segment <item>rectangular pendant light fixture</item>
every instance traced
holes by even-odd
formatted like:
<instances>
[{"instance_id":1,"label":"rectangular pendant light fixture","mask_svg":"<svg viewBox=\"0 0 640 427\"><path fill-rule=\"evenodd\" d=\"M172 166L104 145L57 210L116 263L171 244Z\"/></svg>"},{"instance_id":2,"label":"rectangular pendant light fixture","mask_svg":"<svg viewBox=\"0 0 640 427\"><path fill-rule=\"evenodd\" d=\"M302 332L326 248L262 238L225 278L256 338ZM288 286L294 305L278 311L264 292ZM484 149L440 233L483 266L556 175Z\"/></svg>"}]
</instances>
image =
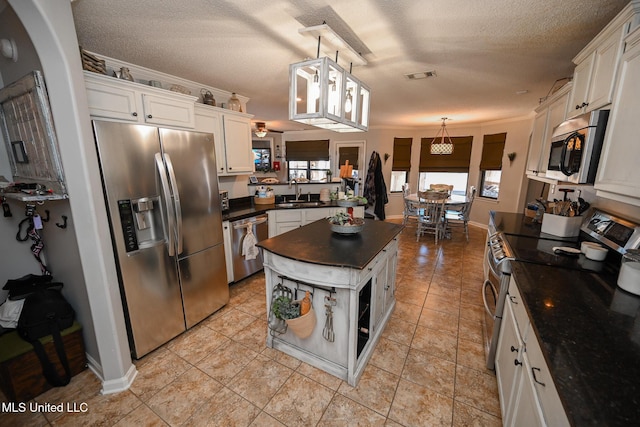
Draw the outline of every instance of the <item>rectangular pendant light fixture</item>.
<instances>
[{"instance_id":1,"label":"rectangular pendant light fixture","mask_svg":"<svg viewBox=\"0 0 640 427\"><path fill-rule=\"evenodd\" d=\"M339 132L362 132L368 130L370 101L370 90L367 86L326 56L291 64L289 68L289 119L301 123ZM331 29L325 25L313 27L309 34L315 37L320 27L323 32ZM332 39L334 44L343 40L336 35Z\"/></svg>"}]
</instances>

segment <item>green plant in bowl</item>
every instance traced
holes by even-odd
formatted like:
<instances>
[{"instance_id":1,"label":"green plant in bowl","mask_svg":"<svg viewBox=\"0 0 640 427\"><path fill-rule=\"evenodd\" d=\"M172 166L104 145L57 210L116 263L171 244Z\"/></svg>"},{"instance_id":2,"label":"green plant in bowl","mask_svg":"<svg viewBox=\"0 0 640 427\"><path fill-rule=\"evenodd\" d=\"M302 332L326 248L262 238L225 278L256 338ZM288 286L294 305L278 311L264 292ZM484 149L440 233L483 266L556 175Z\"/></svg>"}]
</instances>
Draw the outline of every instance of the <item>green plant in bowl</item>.
<instances>
[{"instance_id":1,"label":"green plant in bowl","mask_svg":"<svg viewBox=\"0 0 640 427\"><path fill-rule=\"evenodd\" d=\"M292 301L289 297L283 296L279 296L272 302L272 306L273 314L279 319L284 320L296 318L300 316L300 307L299 303Z\"/></svg>"}]
</instances>

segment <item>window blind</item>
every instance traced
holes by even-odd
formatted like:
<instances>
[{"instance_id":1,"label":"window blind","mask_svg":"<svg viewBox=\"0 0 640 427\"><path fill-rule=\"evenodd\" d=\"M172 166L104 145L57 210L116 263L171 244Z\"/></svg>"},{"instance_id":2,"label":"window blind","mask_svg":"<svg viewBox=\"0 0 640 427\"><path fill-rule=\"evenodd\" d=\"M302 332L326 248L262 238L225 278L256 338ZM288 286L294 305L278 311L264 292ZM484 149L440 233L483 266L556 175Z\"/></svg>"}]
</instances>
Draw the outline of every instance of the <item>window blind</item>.
<instances>
[{"instance_id":1,"label":"window blind","mask_svg":"<svg viewBox=\"0 0 640 427\"><path fill-rule=\"evenodd\" d=\"M506 133L500 133L498 134L484 135L482 155L480 165L480 170L501 170L502 166L502 160L506 138Z\"/></svg>"},{"instance_id":2,"label":"window blind","mask_svg":"<svg viewBox=\"0 0 640 427\"><path fill-rule=\"evenodd\" d=\"M394 171L409 171L411 167L411 154L412 138L394 138L393 158L392 169Z\"/></svg>"},{"instance_id":3,"label":"window blind","mask_svg":"<svg viewBox=\"0 0 640 427\"><path fill-rule=\"evenodd\" d=\"M453 153L449 155L432 155L430 152L430 147L434 138L421 138L421 145L419 171L422 172L468 172L470 163L471 152L473 136L464 136L462 137L451 137L454 147Z\"/></svg>"},{"instance_id":4,"label":"window blind","mask_svg":"<svg viewBox=\"0 0 640 427\"><path fill-rule=\"evenodd\" d=\"M306 161L329 160L329 140L307 140L303 141L286 141L286 157L287 161Z\"/></svg>"}]
</instances>

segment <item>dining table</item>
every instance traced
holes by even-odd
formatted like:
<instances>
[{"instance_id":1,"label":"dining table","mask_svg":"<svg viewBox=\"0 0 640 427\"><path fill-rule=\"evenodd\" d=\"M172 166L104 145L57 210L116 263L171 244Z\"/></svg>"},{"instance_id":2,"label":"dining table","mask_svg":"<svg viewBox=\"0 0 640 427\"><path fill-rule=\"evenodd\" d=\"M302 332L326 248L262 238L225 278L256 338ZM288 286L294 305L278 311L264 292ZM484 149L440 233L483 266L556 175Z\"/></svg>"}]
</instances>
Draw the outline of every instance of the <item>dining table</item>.
<instances>
[{"instance_id":1,"label":"dining table","mask_svg":"<svg viewBox=\"0 0 640 427\"><path fill-rule=\"evenodd\" d=\"M471 199L465 195L451 194L446 200L444 210L455 210L460 211ZM404 196L405 200L411 203L411 204L415 203L417 205L419 202L418 193L411 193L411 194ZM451 233L448 227L444 233L443 237L451 240Z\"/></svg>"},{"instance_id":2,"label":"dining table","mask_svg":"<svg viewBox=\"0 0 640 427\"><path fill-rule=\"evenodd\" d=\"M445 200L445 209L456 207L462 207L464 204L469 202L470 200L466 195L452 194ZM413 193L406 196L405 195L405 199L411 202L419 203L419 201L417 193Z\"/></svg>"}]
</instances>

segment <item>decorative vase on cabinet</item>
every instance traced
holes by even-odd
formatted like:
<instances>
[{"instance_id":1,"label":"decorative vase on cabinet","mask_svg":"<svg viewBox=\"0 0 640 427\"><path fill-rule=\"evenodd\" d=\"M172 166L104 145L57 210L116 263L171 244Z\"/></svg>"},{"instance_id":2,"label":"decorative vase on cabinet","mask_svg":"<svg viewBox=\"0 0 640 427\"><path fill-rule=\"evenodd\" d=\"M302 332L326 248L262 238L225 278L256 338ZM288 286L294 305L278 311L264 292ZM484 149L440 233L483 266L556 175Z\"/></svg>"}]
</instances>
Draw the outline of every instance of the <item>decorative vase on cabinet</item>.
<instances>
[{"instance_id":1,"label":"decorative vase on cabinet","mask_svg":"<svg viewBox=\"0 0 640 427\"><path fill-rule=\"evenodd\" d=\"M231 110L235 111L242 112L242 108L241 103L237 96L235 92L233 92L228 102L228 108Z\"/></svg>"}]
</instances>

